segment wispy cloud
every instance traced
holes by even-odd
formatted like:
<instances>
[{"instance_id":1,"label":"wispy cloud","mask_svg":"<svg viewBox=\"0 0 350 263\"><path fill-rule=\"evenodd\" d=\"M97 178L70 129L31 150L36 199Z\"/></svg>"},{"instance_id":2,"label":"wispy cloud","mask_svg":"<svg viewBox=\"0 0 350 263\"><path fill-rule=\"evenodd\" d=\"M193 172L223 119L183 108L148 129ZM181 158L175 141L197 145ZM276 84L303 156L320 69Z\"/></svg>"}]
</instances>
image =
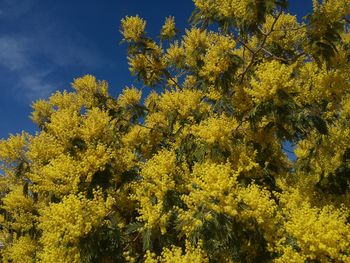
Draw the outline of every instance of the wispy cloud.
<instances>
[{"instance_id":1,"label":"wispy cloud","mask_svg":"<svg viewBox=\"0 0 350 263\"><path fill-rule=\"evenodd\" d=\"M29 12L35 4L36 4L37 0L26 0L22 1L16 0L1 0L0 5L0 18L3 19L15 19L24 14Z\"/></svg>"},{"instance_id":2,"label":"wispy cloud","mask_svg":"<svg viewBox=\"0 0 350 263\"><path fill-rule=\"evenodd\" d=\"M0 75L4 76L8 79L15 94L21 96L17 99L28 101L34 100L38 98L48 96L53 90L54 83L46 78L51 71L55 68L54 64L47 68L46 69L36 64L32 57L36 55L35 50L30 50L28 43L32 42L32 39L24 38L17 36L5 36L0 38Z\"/></svg>"},{"instance_id":3,"label":"wispy cloud","mask_svg":"<svg viewBox=\"0 0 350 263\"><path fill-rule=\"evenodd\" d=\"M45 70L35 65L31 59L32 51L27 49L30 39L24 38L17 36L4 36L0 38L0 74L10 79L13 88L17 94L21 94L21 99L30 100L34 100L40 97L45 97L51 93L52 88L49 82L43 81L50 71L51 70Z\"/></svg>"},{"instance_id":4,"label":"wispy cloud","mask_svg":"<svg viewBox=\"0 0 350 263\"><path fill-rule=\"evenodd\" d=\"M11 26L19 22L27 22L31 24L30 30L24 30L21 28L15 28L18 30L9 30L0 36L0 75L5 76L13 83L12 88L21 95L21 99L32 100L48 96L55 89L62 84L56 79L50 77L66 67L91 68L95 68L107 61L99 55L97 49L91 45L90 41L80 33L66 25L62 25L54 18L45 17L40 17L39 21L31 13L37 0L22 1L16 0L1 0L0 9L0 23Z\"/></svg>"},{"instance_id":5,"label":"wispy cloud","mask_svg":"<svg viewBox=\"0 0 350 263\"><path fill-rule=\"evenodd\" d=\"M25 40L21 40L20 38L15 38L7 36L2 36L4 37L0 37L0 64L4 67L9 69L10 70L18 70L28 65L28 63L25 50L23 45L24 45Z\"/></svg>"},{"instance_id":6,"label":"wispy cloud","mask_svg":"<svg viewBox=\"0 0 350 263\"><path fill-rule=\"evenodd\" d=\"M52 93L53 89L52 83L45 81L45 78L49 72L37 72L36 74L26 75L21 78L17 84L20 87L25 87L26 92L26 96L29 100L33 100L46 97Z\"/></svg>"}]
</instances>

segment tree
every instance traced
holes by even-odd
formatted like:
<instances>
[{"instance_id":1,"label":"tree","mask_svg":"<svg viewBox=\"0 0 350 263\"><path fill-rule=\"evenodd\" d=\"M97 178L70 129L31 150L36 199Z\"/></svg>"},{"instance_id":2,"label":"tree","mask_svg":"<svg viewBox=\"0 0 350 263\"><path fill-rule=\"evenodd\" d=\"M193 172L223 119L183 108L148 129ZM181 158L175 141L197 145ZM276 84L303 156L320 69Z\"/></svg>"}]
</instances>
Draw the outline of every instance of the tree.
<instances>
[{"instance_id":1,"label":"tree","mask_svg":"<svg viewBox=\"0 0 350 263\"><path fill-rule=\"evenodd\" d=\"M150 39L145 32L146 21L137 16L123 18L120 29L127 47L130 70L143 87L143 93L134 87L125 88L117 99L109 95L107 83L89 75L73 80L73 91L56 92L47 100L35 101L31 118L41 130L35 135L24 133L12 136L0 142L1 178L1 259L5 262L271 262L350 262L350 124L350 67L349 0L313 1L313 12L300 23L288 12L287 0L194 0L195 9L191 18L192 25L182 36L175 28L174 17L167 18L160 34L159 42ZM285 149L287 142L295 148L296 160L291 162Z\"/></svg>"}]
</instances>

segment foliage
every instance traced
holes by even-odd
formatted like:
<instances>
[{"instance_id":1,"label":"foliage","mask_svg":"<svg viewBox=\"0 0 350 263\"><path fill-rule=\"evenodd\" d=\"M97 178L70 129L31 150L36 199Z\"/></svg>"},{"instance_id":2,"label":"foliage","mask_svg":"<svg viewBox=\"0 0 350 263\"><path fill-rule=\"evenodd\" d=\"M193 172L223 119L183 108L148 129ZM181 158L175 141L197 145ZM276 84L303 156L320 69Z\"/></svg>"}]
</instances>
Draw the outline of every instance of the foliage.
<instances>
[{"instance_id":1,"label":"foliage","mask_svg":"<svg viewBox=\"0 0 350 263\"><path fill-rule=\"evenodd\" d=\"M73 91L56 92L47 100L39 100L33 104L32 119L40 129L34 136L23 132L0 142L0 163L3 174L0 178L1 261L9 262L350 262L350 67L349 0L313 1L314 11L301 22L288 12L288 3L284 0L194 0L195 9L191 18L192 25L182 36L176 28L174 17L168 17L161 30L159 43L148 37L145 30L146 22L138 16L123 18L120 30L128 47L130 73L136 76L143 88L126 87L117 99L109 95L107 83L89 75L73 80ZM291 162L284 148L288 142L295 148L296 160Z\"/></svg>"}]
</instances>

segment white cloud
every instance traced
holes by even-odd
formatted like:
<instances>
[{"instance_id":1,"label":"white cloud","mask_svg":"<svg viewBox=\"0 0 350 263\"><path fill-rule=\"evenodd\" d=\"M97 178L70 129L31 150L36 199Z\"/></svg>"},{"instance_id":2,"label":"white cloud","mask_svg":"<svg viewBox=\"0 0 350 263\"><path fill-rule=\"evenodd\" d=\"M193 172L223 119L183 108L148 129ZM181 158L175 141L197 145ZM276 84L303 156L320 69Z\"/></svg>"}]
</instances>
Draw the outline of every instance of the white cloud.
<instances>
[{"instance_id":1,"label":"white cloud","mask_svg":"<svg viewBox=\"0 0 350 263\"><path fill-rule=\"evenodd\" d=\"M25 41L20 39L13 38L8 36L2 36L4 37L0 37L0 64L4 67L8 68L10 70L17 70L22 68L28 65L28 63L23 44L24 44Z\"/></svg>"},{"instance_id":2,"label":"white cloud","mask_svg":"<svg viewBox=\"0 0 350 263\"><path fill-rule=\"evenodd\" d=\"M45 81L45 77L49 74L51 70L41 68L35 65L31 59L32 52L28 46L30 39L20 37L8 36L0 37L0 67L0 74L12 79L13 82L11 86L15 89L17 94L20 94L21 99L30 100L34 100L41 97L45 97L51 93L53 88L52 83Z\"/></svg>"},{"instance_id":3,"label":"white cloud","mask_svg":"<svg viewBox=\"0 0 350 263\"><path fill-rule=\"evenodd\" d=\"M14 0L0 0L0 23L7 24L18 29L14 35L11 30L6 34L0 35L0 75L6 76L12 84L11 85L15 92L19 94L21 100L34 100L49 95L57 87L59 83L52 79L59 71L67 67L86 68L95 68L107 62L108 58L102 58L96 49L85 36L75 30L68 25L60 24L59 19L55 19L48 14L48 17L40 17L40 22L31 15L36 16L29 12L37 0L26 0L22 1ZM27 14L21 23L28 23L30 31L22 29L18 17Z\"/></svg>"},{"instance_id":4,"label":"white cloud","mask_svg":"<svg viewBox=\"0 0 350 263\"><path fill-rule=\"evenodd\" d=\"M53 90L53 87L51 83L48 83L44 81L45 77L47 74L47 72L37 72L37 73L30 75L25 75L19 80L18 84L19 88L24 88L26 92L25 96L27 97L25 98L31 101L35 100L39 98L44 98L51 94Z\"/></svg>"}]
</instances>

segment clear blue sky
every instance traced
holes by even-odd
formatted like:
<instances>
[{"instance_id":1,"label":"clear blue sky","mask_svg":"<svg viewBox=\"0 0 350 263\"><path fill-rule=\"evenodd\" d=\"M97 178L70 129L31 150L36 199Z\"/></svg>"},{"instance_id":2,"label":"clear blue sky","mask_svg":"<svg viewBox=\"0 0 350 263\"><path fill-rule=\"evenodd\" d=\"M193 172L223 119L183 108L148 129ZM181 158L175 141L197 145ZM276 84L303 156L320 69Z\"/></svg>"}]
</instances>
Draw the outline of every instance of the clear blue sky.
<instances>
[{"instance_id":1,"label":"clear blue sky","mask_svg":"<svg viewBox=\"0 0 350 263\"><path fill-rule=\"evenodd\" d=\"M99 79L103 79L109 82L112 95L116 96L125 85L130 85L133 81L129 74L126 58L126 45L120 45L121 37L119 31L120 20L125 16L138 14L147 20L147 32L154 36L158 34L165 17L171 15L175 16L177 27L182 31L187 24L187 20L193 9L193 4L191 0L164 1L156 0L131 0L127 1L115 0L0 0L0 138L7 138L10 132L14 134L24 130L34 133L36 128L29 119L31 102L40 98L46 98L56 90L70 89L70 84L74 78L87 74L93 74ZM311 10L311 0L290 0L290 11L301 17Z\"/></svg>"}]
</instances>

